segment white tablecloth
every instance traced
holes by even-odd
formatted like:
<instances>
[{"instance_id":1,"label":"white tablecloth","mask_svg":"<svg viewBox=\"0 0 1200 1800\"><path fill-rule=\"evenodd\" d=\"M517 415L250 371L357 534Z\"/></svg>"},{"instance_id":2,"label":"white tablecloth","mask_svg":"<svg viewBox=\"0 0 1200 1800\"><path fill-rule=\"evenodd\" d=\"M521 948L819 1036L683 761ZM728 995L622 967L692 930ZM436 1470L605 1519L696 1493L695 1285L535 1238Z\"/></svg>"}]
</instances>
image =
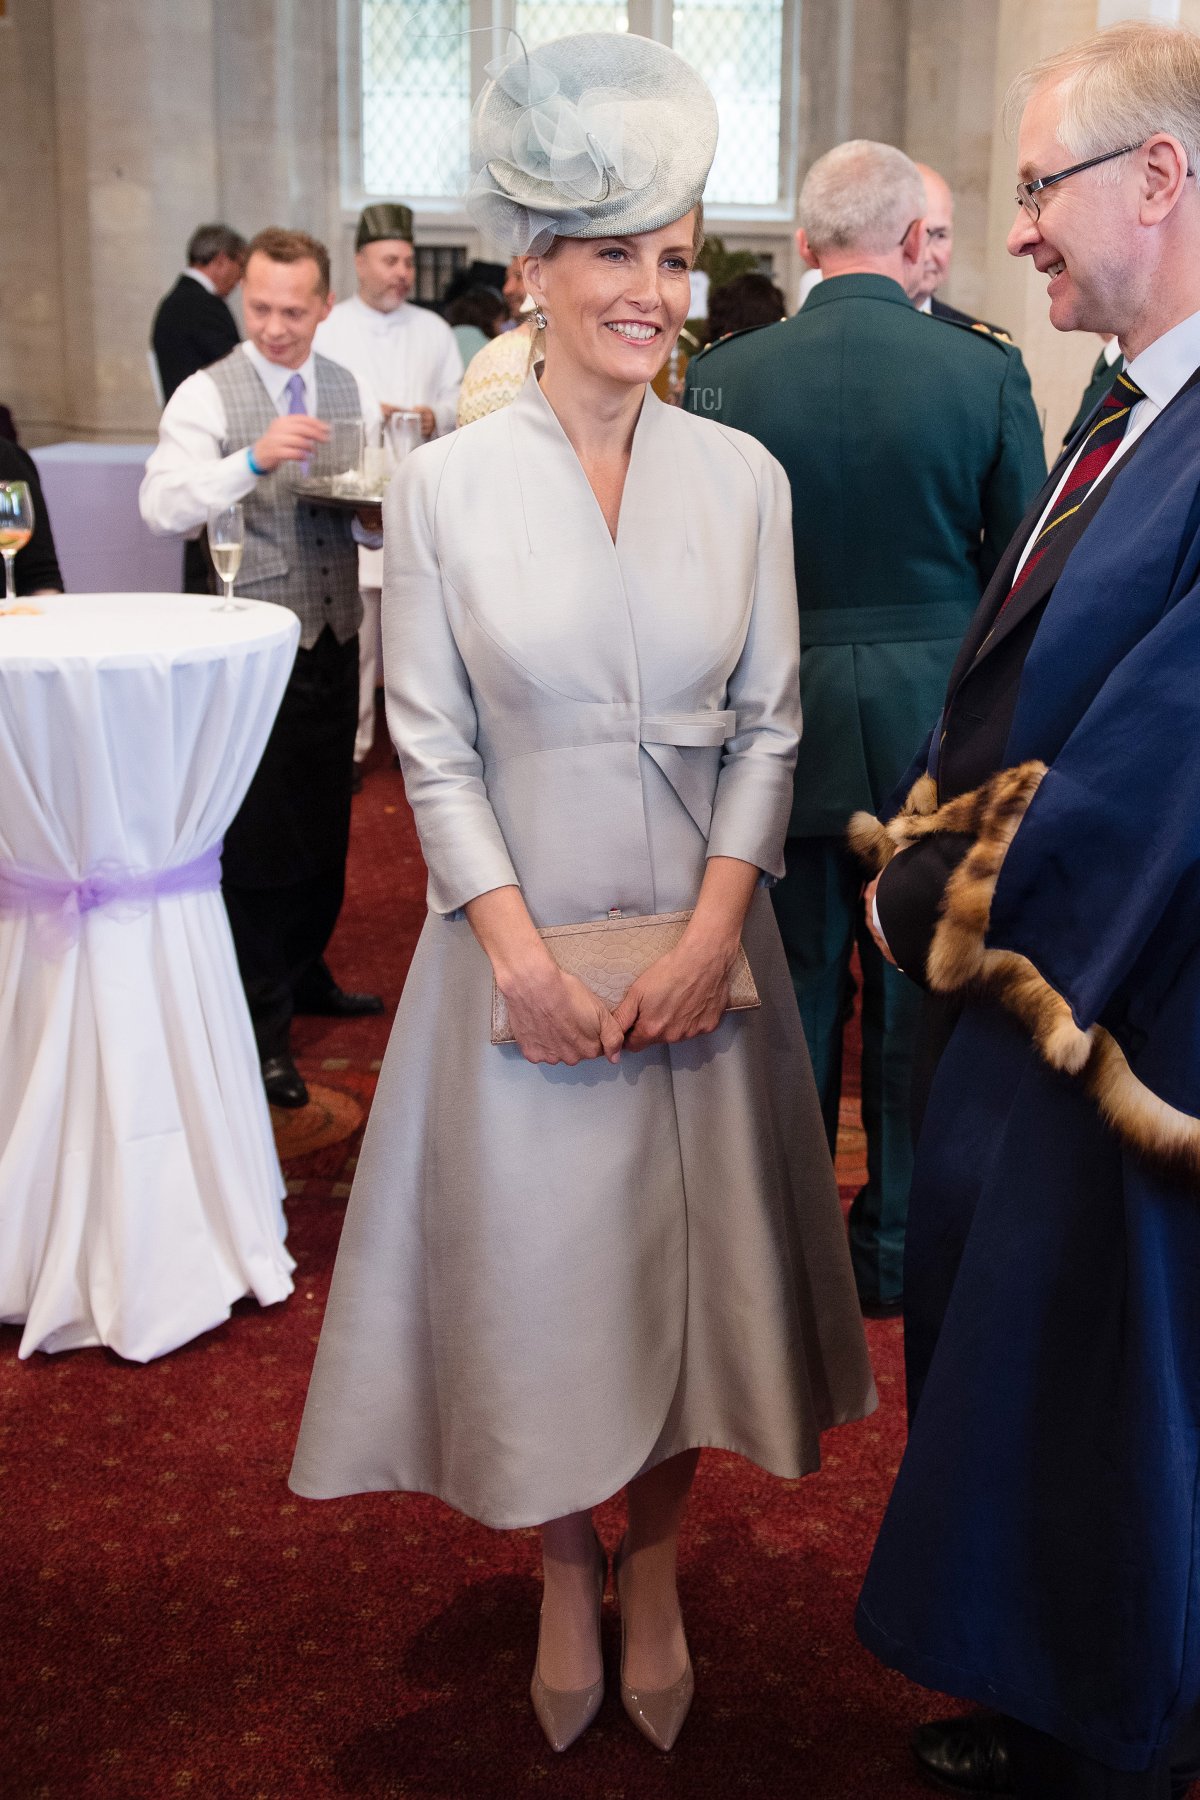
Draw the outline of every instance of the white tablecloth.
<instances>
[{"instance_id":1,"label":"white tablecloth","mask_svg":"<svg viewBox=\"0 0 1200 1800\"><path fill-rule=\"evenodd\" d=\"M233 1301L250 1292L263 1304L283 1299L292 1289L282 1206L283 1185L228 923L219 889L99 907L79 916L76 942L55 941L50 916L0 909L0 1320L26 1323L19 1354L103 1344L139 1362L169 1351L226 1318ZM261 603L221 614L206 597L137 594L47 598L44 618L0 617L0 864L75 882L101 868L146 872L191 862L213 846L233 818L259 760L292 666L300 627L291 611Z\"/></svg>"},{"instance_id":2,"label":"white tablecloth","mask_svg":"<svg viewBox=\"0 0 1200 1800\"><path fill-rule=\"evenodd\" d=\"M152 444L124 444L69 442L32 449L52 525L59 560L67 592L179 592L182 585L182 539L154 537L142 522L136 499Z\"/></svg>"}]
</instances>

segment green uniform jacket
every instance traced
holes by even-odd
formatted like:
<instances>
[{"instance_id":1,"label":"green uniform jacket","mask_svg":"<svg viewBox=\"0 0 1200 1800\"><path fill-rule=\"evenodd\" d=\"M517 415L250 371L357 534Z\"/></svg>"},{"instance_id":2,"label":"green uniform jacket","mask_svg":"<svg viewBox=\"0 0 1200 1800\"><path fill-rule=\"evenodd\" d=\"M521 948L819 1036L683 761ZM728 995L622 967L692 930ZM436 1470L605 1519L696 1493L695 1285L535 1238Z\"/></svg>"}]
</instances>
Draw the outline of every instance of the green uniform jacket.
<instances>
[{"instance_id":1,"label":"green uniform jacket","mask_svg":"<svg viewBox=\"0 0 1200 1800\"><path fill-rule=\"evenodd\" d=\"M880 810L937 716L957 649L992 570L1046 473L1041 433L1020 351L990 335L918 315L896 281L867 273L830 278L816 287L795 317L721 341L689 363L684 406L754 435L780 460L790 478L802 648L801 684L804 718L789 831L792 836L839 835L854 809Z\"/></svg>"}]
</instances>

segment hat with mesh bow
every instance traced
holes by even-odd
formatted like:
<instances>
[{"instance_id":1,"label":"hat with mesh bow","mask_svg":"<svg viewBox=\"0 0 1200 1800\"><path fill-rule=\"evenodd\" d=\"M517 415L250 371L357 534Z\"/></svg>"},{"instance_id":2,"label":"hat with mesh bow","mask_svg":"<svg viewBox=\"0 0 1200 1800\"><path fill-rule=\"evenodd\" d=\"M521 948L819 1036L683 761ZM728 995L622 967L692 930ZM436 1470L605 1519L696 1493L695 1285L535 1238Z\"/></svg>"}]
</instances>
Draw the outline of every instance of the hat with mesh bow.
<instances>
[{"instance_id":1,"label":"hat with mesh bow","mask_svg":"<svg viewBox=\"0 0 1200 1800\"><path fill-rule=\"evenodd\" d=\"M513 254L540 253L556 237L624 236L659 229L686 214L699 203L716 148L718 125L715 101L705 83L686 61L667 47L633 34L596 32L556 39L529 52L514 32L507 54L488 65L488 81L475 105L471 121L469 215L482 232Z\"/></svg>"}]
</instances>

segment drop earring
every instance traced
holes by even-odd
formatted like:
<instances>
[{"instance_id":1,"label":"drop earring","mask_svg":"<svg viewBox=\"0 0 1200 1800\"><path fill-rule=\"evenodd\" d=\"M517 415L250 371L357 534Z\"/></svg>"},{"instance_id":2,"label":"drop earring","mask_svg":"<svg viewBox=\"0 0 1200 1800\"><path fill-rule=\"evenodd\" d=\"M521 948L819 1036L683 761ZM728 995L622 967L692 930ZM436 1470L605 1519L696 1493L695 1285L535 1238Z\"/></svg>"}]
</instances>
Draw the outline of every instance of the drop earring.
<instances>
[{"instance_id":1,"label":"drop earring","mask_svg":"<svg viewBox=\"0 0 1200 1800\"><path fill-rule=\"evenodd\" d=\"M540 331L544 331L547 329L548 321L547 317L541 307L537 306L534 311L533 316L536 328Z\"/></svg>"}]
</instances>

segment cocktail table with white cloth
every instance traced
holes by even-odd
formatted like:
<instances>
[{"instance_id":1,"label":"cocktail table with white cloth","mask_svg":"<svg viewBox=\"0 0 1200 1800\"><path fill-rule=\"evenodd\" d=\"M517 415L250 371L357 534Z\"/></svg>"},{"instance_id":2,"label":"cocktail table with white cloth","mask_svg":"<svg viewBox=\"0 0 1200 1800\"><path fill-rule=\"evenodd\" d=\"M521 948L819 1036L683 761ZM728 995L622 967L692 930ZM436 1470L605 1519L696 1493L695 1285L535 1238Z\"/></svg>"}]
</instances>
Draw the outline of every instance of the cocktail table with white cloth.
<instances>
[{"instance_id":1,"label":"cocktail table with white cloth","mask_svg":"<svg viewBox=\"0 0 1200 1800\"><path fill-rule=\"evenodd\" d=\"M0 616L0 1321L26 1323L19 1354L102 1344L138 1362L163 1354L222 1321L239 1296L275 1303L292 1291L282 1180L219 882L218 847L260 760L293 663L300 625L290 610L260 602L223 614L208 597L168 594L51 596L41 617Z\"/></svg>"}]
</instances>

